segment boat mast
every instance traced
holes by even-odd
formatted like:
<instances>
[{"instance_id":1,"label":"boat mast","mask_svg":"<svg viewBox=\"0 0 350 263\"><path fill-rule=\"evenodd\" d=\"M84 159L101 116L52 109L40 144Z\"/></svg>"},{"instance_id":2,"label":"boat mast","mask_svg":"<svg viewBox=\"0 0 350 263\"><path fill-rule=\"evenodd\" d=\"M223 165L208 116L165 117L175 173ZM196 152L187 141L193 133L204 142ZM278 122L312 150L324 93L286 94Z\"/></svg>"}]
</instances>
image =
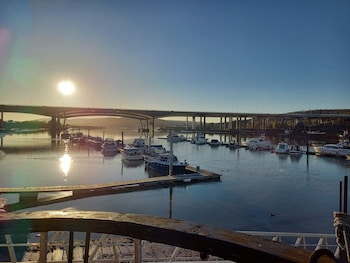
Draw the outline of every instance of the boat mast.
<instances>
[{"instance_id":1,"label":"boat mast","mask_svg":"<svg viewBox=\"0 0 350 263\"><path fill-rule=\"evenodd\" d=\"M171 135L170 137L170 153L169 168L169 176L172 176L173 174L173 139Z\"/></svg>"}]
</instances>

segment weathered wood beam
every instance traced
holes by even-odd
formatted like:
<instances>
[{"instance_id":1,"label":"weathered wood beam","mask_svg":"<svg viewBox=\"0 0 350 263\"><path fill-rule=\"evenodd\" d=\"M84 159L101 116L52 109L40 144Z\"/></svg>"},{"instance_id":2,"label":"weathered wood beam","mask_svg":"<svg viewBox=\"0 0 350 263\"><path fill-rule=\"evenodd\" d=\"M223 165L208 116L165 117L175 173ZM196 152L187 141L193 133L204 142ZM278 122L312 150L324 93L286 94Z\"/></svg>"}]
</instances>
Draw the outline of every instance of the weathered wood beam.
<instances>
[{"instance_id":1,"label":"weathered wood beam","mask_svg":"<svg viewBox=\"0 0 350 263\"><path fill-rule=\"evenodd\" d=\"M0 216L0 235L4 234L34 232L65 231L103 233L127 236L142 240L146 240L185 248L216 256L237 262L307 262L313 252L303 249L290 246L286 244L276 242L259 237L230 231L218 228L200 225L194 223L177 220L144 215L126 214L111 212L79 211L45 211L14 213L5 213ZM320 257L327 262L335 262L327 257Z\"/></svg>"}]
</instances>

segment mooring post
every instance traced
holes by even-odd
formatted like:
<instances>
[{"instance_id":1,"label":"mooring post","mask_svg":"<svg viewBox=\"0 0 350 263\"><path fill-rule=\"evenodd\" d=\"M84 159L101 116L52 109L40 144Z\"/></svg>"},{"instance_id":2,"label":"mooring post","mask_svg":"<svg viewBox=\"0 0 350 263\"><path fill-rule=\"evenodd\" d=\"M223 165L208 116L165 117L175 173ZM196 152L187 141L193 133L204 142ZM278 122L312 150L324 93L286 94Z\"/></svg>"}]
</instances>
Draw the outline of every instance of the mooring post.
<instances>
[{"instance_id":1,"label":"mooring post","mask_svg":"<svg viewBox=\"0 0 350 263\"><path fill-rule=\"evenodd\" d=\"M169 174L167 175L172 176L173 174L173 142L172 133L170 136L170 153L169 168Z\"/></svg>"},{"instance_id":2,"label":"mooring post","mask_svg":"<svg viewBox=\"0 0 350 263\"><path fill-rule=\"evenodd\" d=\"M344 176L344 207L343 212L346 213L347 213L347 208L348 192L348 176Z\"/></svg>"},{"instance_id":3,"label":"mooring post","mask_svg":"<svg viewBox=\"0 0 350 263\"><path fill-rule=\"evenodd\" d=\"M342 212L342 189L343 185L342 187L342 181L340 181L339 190L339 212Z\"/></svg>"}]
</instances>

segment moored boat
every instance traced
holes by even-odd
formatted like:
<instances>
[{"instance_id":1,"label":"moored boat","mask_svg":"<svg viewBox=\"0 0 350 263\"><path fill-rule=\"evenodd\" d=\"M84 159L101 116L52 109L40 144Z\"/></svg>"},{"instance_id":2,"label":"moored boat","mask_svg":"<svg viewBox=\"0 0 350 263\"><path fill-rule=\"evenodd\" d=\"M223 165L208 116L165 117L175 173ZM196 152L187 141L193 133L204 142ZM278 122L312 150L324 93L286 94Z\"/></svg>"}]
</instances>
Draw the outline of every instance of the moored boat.
<instances>
[{"instance_id":1,"label":"moored boat","mask_svg":"<svg viewBox=\"0 0 350 263\"><path fill-rule=\"evenodd\" d=\"M301 156L303 153L304 152L302 148L300 147L302 146L296 145L290 145L289 150L289 155L292 156Z\"/></svg>"},{"instance_id":2,"label":"moored boat","mask_svg":"<svg viewBox=\"0 0 350 263\"><path fill-rule=\"evenodd\" d=\"M171 142L169 141L171 141L175 143L178 142L186 141L187 140L185 136L181 135L178 134L172 131L171 130L167 136L167 141Z\"/></svg>"},{"instance_id":3,"label":"moored boat","mask_svg":"<svg viewBox=\"0 0 350 263\"><path fill-rule=\"evenodd\" d=\"M78 132L70 134L70 142L74 144L84 144L85 142L85 138L83 133L81 132Z\"/></svg>"},{"instance_id":4,"label":"moored boat","mask_svg":"<svg viewBox=\"0 0 350 263\"><path fill-rule=\"evenodd\" d=\"M141 138L137 138L133 141L132 145L136 147L144 147L146 146L145 141L146 140Z\"/></svg>"},{"instance_id":5,"label":"moored boat","mask_svg":"<svg viewBox=\"0 0 350 263\"><path fill-rule=\"evenodd\" d=\"M198 133L196 134L192 137L191 142L193 144L202 145L207 143L207 138L204 137L206 136L202 133Z\"/></svg>"},{"instance_id":6,"label":"moored boat","mask_svg":"<svg viewBox=\"0 0 350 263\"><path fill-rule=\"evenodd\" d=\"M103 139L101 137L97 137L89 136L88 134L87 138L87 142L88 146L94 148L96 150L101 150L102 145L103 143Z\"/></svg>"},{"instance_id":7,"label":"moored boat","mask_svg":"<svg viewBox=\"0 0 350 263\"><path fill-rule=\"evenodd\" d=\"M240 147L240 146L235 140L232 140L228 143L227 147L229 147L229 149L236 149Z\"/></svg>"},{"instance_id":8,"label":"moored boat","mask_svg":"<svg viewBox=\"0 0 350 263\"><path fill-rule=\"evenodd\" d=\"M220 141L216 139L211 139L209 143L209 145L213 147L217 147L221 145Z\"/></svg>"},{"instance_id":9,"label":"moored boat","mask_svg":"<svg viewBox=\"0 0 350 263\"><path fill-rule=\"evenodd\" d=\"M155 170L155 171L164 175L169 174L170 164L172 167L172 173L173 175L186 173L186 168L188 164L185 159L184 162L179 162L177 156L173 155L171 157L171 153L167 152L167 153L160 154L157 156L145 158L145 167L151 169ZM171 159L172 157L172 161L171 163Z\"/></svg>"},{"instance_id":10,"label":"moored boat","mask_svg":"<svg viewBox=\"0 0 350 263\"><path fill-rule=\"evenodd\" d=\"M122 159L124 159L130 161L143 160L143 151L142 151L137 147L129 145L124 147L120 150L122 154Z\"/></svg>"},{"instance_id":11,"label":"moored boat","mask_svg":"<svg viewBox=\"0 0 350 263\"><path fill-rule=\"evenodd\" d=\"M325 155L339 157L343 157L348 158L346 157L350 155L350 136L348 132L348 130L346 130L342 135L338 137L341 139L338 143L334 143L326 144L322 146L314 146L315 153L318 155Z\"/></svg>"},{"instance_id":12,"label":"moored boat","mask_svg":"<svg viewBox=\"0 0 350 263\"><path fill-rule=\"evenodd\" d=\"M111 156L115 155L119 152L119 148L121 145L120 141L116 141L112 139L108 138L102 143L101 150L102 154L106 156Z\"/></svg>"},{"instance_id":13,"label":"moored boat","mask_svg":"<svg viewBox=\"0 0 350 263\"><path fill-rule=\"evenodd\" d=\"M139 138L135 138L137 139L134 139L133 143L132 143L127 146L132 147L136 147L140 153L142 153L146 150L147 146L145 142L145 139Z\"/></svg>"},{"instance_id":14,"label":"moored boat","mask_svg":"<svg viewBox=\"0 0 350 263\"><path fill-rule=\"evenodd\" d=\"M350 150L349 143L341 142L342 143L332 144L326 144L322 146L314 146L315 153L318 155L323 155L339 157L346 157L350 155Z\"/></svg>"},{"instance_id":15,"label":"moored boat","mask_svg":"<svg viewBox=\"0 0 350 263\"><path fill-rule=\"evenodd\" d=\"M288 143L284 142L279 142L275 150L275 153L278 154L288 154L289 152L289 147Z\"/></svg>"},{"instance_id":16,"label":"moored boat","mask_svg":"<svg viewBox=\"0 0 350 263\"><path fill-rule=\"evenodd\" d=\"M154 144L149 146L148 146L144 152L143 155L144 158L159 156L157 155L161 154L168 152L167 151L165 147L164 147L160 144Z\"/></svg>"},{"instance_id":17,"label":"moored boat","mask_svg":"<svg viewBox=\"0 0 350 263\"><path fill-rule=\"evenodd\" d=\"M264 136L260 136L260 137L253 138L245 142L245 147L246 145L249 150L271 150L274 148L271 142L272 141L265 140L265 138Z\"/></svg>"}]
</instances>

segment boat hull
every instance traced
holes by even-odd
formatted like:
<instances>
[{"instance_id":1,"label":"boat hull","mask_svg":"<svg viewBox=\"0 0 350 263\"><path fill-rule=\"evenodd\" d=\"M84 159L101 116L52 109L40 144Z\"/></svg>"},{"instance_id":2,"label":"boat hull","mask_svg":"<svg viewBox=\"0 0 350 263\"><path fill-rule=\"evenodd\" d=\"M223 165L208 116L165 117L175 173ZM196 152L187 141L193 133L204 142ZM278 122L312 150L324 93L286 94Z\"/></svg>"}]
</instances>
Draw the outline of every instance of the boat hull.
<instances>
[{"instance_id":1,"label":"boat hull","mask_svg":"<svg viewBox=\"0 0 350 263\"><path fill-rule=\"evenodd\" d=\"M141 148L135 147L124 147L121 151L122 155L122 159L124 160L133 161L143 160L143 151L145 151Z\"/></svg>"},{"instance_id":2,"label":"boat hull","mask_svg":"<svg viewBox=\"0 0 350 263\"><path fill-rule=\"evenodd\" d=\"M103 155L108 156L112 156L116 155L119 151L119 147L117 142L106 142L102 144L102 148L101 151Z\"/></svg>"},{"instance_id":3,"label":"boat hull","mask_svg":"<svg viewBox=\"0 0 350 263\"><path fill-rule=\"evenodd\" d=\"M131 161L138 161L143 160L143 155L141 153L133 154L127 154L123 153L122 155L122 159L124 160Z\"/></svg>"},{"instance_id":4,"label":"boat hull","mask_svg":"<svg viewBox=\"0 0 350 263\"><path fill-rule=\"evenodd\" d=\"M145 163L147 168L163 174L169 174L169 164L165 163L158 162L152 161L146 161ZM184 163L185 164L173 164L173 174L182 174L186 173L186 167L189 165Z\"/></svg>"},{"instance_id":5,"label":"boat hull","mask_svg":"<svg viewBox=\"0 0 350 263\"><path fill-rule=\"evenodd\" d=\"M284 142L279 142L281 143L278 143L276 150L275 149L276 154L288 154L289 152L289 148L288 144Z\"/></svg>"},{"instance_id":6,"label":"boat hull","mask_svg":"<svg viewBox=\"0 0 350 263\"><path fill-rule=\"evenodd\" d=\"M108 150L106 151L102 151L102 154L105 156L112 156L117 155L118 151L119 150Z\"/></svg>"},{"instance_id":7,"label":"boat hull","mask_svg":"<svg viewBox=\"0 0 350 263\"><path fill-rule=\"evenodd\" d=\"M333 145L329 144L331 145L327 145L320 147L315 147L314 149L316 154L321 155L331 156L340 157L346 157L350 155L350 149L338 147L337 145Z\"/></svg>"}]
</instances>

